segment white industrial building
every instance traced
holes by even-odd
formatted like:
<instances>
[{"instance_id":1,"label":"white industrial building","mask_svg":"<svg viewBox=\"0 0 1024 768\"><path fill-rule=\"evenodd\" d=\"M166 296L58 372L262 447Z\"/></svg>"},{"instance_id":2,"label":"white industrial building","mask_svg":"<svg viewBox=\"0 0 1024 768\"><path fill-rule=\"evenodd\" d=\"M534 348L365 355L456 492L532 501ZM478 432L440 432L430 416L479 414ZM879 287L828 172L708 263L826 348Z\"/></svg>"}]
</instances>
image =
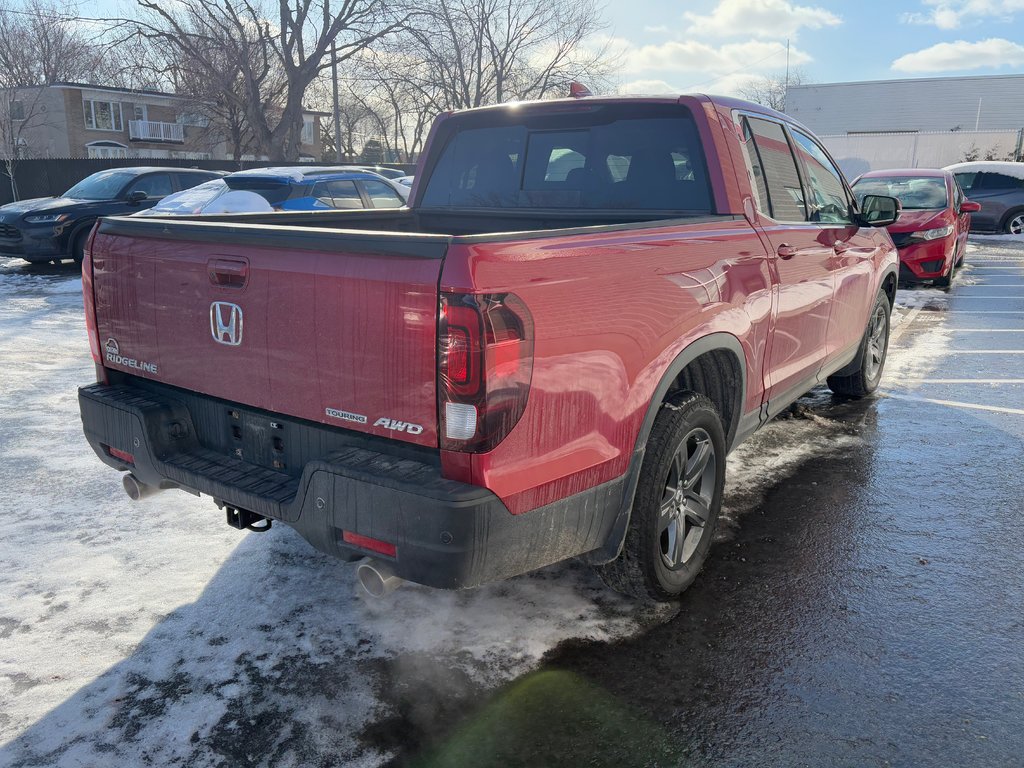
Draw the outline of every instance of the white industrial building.
<instances>
[{"instance_id":1,"label":"white industrial building","mask_svg":"<svg viewBox=\"0 0 1024 768\"><path fill-rule=\"evenodd\" d=\"M791 86L786 92L786 112L817 133L846 172L851 175L886 167L938 167L966 160L1021 160L1024 145L1024 74L991 76L930 78Z\"/></svg>"}]
</instances>

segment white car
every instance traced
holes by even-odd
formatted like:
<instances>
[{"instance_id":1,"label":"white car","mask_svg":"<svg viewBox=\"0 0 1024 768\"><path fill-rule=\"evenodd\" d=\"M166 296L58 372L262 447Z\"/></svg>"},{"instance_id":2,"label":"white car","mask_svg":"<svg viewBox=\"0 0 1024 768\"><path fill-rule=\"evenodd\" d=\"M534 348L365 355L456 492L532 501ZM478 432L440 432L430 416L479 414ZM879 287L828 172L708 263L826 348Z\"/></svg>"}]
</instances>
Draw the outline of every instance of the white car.
<instances>
[{"instance_id":1,"label":"white car","mask_svg":"<svg viewBox=\"0 0 1024 768\"><path fill-rule=\"evenodd\" d=\"M266 212L273 212L273 208L265 198L254 192L243 190L232 190L223 179L216 179L165 197L154 207L138 213L134 216L156 216Z\"/></svg>"}]
</instances>

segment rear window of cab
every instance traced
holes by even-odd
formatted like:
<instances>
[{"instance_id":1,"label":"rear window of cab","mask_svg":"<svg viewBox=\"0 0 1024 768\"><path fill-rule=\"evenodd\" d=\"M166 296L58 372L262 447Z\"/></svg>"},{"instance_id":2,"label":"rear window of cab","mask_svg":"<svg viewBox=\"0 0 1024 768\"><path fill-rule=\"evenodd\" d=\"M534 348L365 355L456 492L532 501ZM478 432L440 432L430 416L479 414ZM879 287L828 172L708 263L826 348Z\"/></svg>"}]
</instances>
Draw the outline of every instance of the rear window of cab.
<instances>
[{"instance_id":1,"label":"rear window of cab","mask_svg":"<svg viewBox=\"0 0 1024 768\"><path fill-rule=\"evenodd\" d=\"M453 118L454 130L449 136L428 179L421 207L489 208L625 209L695 213L711 213L713 209L706 165L695 122L687 109L676 104L648 105L609 105L574 111L537 110L535 114L508 109Z\"/></svg>"}]
</instances>

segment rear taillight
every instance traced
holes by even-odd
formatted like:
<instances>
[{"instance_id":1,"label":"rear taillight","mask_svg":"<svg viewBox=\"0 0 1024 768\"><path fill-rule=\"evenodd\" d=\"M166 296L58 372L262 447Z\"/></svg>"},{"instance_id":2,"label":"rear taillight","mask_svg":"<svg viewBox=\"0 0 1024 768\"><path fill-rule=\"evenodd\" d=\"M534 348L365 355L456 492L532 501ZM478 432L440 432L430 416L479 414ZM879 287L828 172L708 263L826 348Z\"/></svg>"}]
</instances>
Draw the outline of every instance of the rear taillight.
<instances>
[{"instance_id":1,"label":"rear taillight","mask_svg":"<svg viewBox=\"0 0 1024 768\"><path fill-rule=\"evenodd\" d=\"M85 318L92 357L97 365L102 365L102 358L97 326L95 302L93 287L92 256L91 252L92 238L91 235L86 244L82 266L82 283Z\"/></svg>"},{"instance_id":2,"label":"rear taillight","mask_svg":"<svg viewBox=\"0 0 1024 768\"><path fill-rule=\"evenodd\" d=\"M532 376L534 339L532 318L524 303L514 294L473 294L441 293L438 346L440 442L442 449L469 452L488 452L508 435L521 417L526 407Z\"/></svg>"}]
</instances>

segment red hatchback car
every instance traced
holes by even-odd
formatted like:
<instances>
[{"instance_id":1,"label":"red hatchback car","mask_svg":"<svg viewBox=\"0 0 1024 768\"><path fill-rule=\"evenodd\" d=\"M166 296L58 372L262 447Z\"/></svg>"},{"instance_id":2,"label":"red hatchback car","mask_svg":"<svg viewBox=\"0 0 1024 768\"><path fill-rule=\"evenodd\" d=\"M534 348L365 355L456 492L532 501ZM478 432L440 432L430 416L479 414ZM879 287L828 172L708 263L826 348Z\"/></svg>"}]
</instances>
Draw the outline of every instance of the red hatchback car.
<instances>
[{"instance_id":1,"label":"red hatchback car","mask_svg":"<svg viewBox=\"0 0 1024 768\"><path fill-rule=\"evenodd\" d=\"M970 224L970 213L979 211L982 206L966 199L951 172L939 169L874 170L862 175L851 185L859 201L867 194L882 195L898 198L903 209L897 221L887 227L900 256L900 279L910 281L931 281L939 287L949 288L956 269L963 261Z\"/></svg>"}]
</instances>

